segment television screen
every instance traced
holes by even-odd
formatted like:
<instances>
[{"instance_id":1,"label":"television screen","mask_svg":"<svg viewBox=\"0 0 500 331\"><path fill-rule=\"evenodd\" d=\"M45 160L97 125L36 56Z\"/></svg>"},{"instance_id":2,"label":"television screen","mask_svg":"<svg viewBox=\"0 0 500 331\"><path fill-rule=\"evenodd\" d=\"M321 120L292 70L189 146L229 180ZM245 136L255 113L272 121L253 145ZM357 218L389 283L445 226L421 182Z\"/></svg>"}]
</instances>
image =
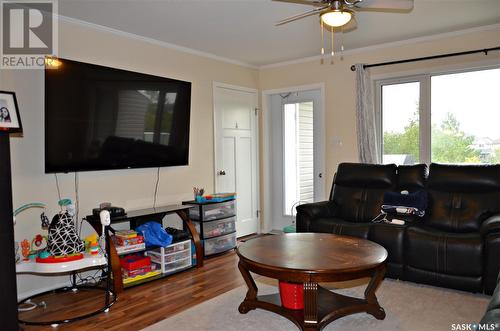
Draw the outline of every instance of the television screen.
<instances>
[{"instance_id":1,"label":"television screen","mask_svg":"<svg viewBox=\"0 0 500 331\"><path fill-rule=\"evenodd\" d=\"M188 165L190 113L191 83L172 79L67 60L58 59L57 65L46 66L45 73L45 172L49 173L134 168Z\"/></svg>"}]
</instances>

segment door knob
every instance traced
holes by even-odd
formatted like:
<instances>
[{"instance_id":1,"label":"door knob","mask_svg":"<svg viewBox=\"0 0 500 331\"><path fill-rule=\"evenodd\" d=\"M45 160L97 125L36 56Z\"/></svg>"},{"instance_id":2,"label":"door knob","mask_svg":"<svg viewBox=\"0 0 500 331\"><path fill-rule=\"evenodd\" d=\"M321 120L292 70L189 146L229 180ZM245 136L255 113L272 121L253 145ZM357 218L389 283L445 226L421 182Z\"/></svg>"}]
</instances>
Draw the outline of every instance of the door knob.
<instances>
[{"instance_id":1,"label":"door knob","mask_svg":"<svg viewBox=\"0 0 500 331\"><path fill-rule=\"evenodd\" d=\"M321 173L320 172L318 176L320 177L318 178L323 178L323 174Z\"/></svg>"},{"instance_id":2,"label":"door knob","mask_svg":"<svg viewBox=\"0 0 500 331\"><path fill-rule=\"evenodd\" d=\"M226 174L225 170L220 170L219 172L218 170L218 175L223 176L227 175Z\"/></svg>"}]
</instances>

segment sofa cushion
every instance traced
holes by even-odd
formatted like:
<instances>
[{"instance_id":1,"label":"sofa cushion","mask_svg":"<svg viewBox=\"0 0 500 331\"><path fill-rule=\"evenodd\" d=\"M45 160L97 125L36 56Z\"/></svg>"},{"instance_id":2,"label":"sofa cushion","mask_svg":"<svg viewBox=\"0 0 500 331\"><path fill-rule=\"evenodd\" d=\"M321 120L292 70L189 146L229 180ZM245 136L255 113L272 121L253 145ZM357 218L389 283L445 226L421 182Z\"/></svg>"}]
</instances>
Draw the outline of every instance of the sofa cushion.
<instances>
[{"instance_id":1,"label":"sofa cushion","mask_svg":"<svg viewBox=\"0 0 500 331\"><path fill-rule=\"evenodd\" d=\"M428 215L425 221L426 225L445 231L454 232L479 232L482 222L495 213L493 207L495 203L493 200L495 196L490 193L474 193L452 192L445 192L432 190L428 190L429 204Z\"/></svg>"},{"instance_id":2,"label":"sofa cushion","mask_svg":"<svg viewBox=\"0 0 500 331\"><path fill-rule=\"evenodd\" d=\"M338 211L337 216L341 219L351 222L355 222L364 223L369 222L379 214L383 199L384 192L395 189L397 184L396 169L396 165L381 165L363 164L343 163L339 165L337 173L335 177L331 198L338 207Z\"/></svg>"},{"instance_id":3,"label":"sofa cushion","mask_svg":"<svg viewBox=\"0 0 500 331\"><path fill-rule=\"evenodd\" d=\"M375 218L380 213L383 202L383 197L386 190L382 189L371 189L335 186L334 202L338 207L337 212L337 216L342 219L351 222L357 222L364 223L369 222Z\"/></svg>"},{"instance_id":4,"label":"sofa cushion","mask_svg":"<svg viewBox=\"0 0 500 331\"><path fill-rule=\"evenodd\" d=\"M482 292L482 282L483 278L480 276L470 277L472 276L450 275L437 272L429 271L413 267L409 265L405 266L403 279L419 283L429 284L435 286L450 288L473 292Z\"/></svg>"},{"instance_id":5,"label":"sofa cushion","mask_svg":"<svg viewBox=\"0 0 500 331\"><path fill-rule=\"evenodd\" d=\"M482 222L499 210L500 192L500 165L490 166L456 166L431 164L427 184L430 208L426 221L426 225L445 231L456 232L478 232Z\"/></svg>"},{"instance_id":6,"label":"sofa cushion","mask_svg":"<svg viewBox=\"0 0 500 331\"><path fill-rule=\"evenodd\" d=\"M360 188L377 188L388 189L393 187L396 182L396 165L392 164L388 165L368 164L358 163L341 163L338 167L334 182L335 185Z\"/></svg>"},{"instance_id":7,"label":"sofa cushion","mask_svg":"<svg viewBox=\"0 0 500 331\"><path fill-rule=\"evenodd\" d=\"M369 230L373 223L354 223L335 218L319 218L311 222L310 228L311 232L334 233L332 234L351 236L360 238L367 239L368 237Z\"/></svg>"},{"instance_id":8,"label":"sofa cushion","mask_svg":"<svg viewBox=\"0 0 500 331\"><path fill-rule=\"evenodd\" d=\"M466 166L433 164L430 165L427 186L429 189L446 192L463 192L476 193L493 192L500 191L500 165L464 165Z\"/></svg>"},{"instance_id":9,"label":"sofa cushion","mask_svg":"<svg viewBox=\"0 0 500 331\"><path fill-rule=\"evenodd\" d=\"M410 192L414 192L425 188L427 173L427 165L423 164L418 164L416 165L406 165L398 166L397 170L398 186L398 191L406 190Z\"/></svg>"},{"instance_id":10,"label":"sofa cushion","mask_svg":"<svg viewBox=\"0 0 500 331\"><path fill-rule=\"evenodd\" d=\"M427 227L409 226L406 231L405 240L405 260L407 265L418 269L441 274L466 276L471 277L478 277L483 275L483 245L481 237L478 233L464 234L443 232Z\"/></svg>"},{"instance_id":11,"label":"sofa cushion","mask_svg":"<svg viewBox=\"0 0 500 331\"><path fill-rule=\"evenodd\" d=\"M368 239L381 245L388 251L388 256L387 261L390 263L404 264L404 236L407 225L398 225L383 223L374 223L371 228L369 234Z\"/></svg>"}]
</instances>

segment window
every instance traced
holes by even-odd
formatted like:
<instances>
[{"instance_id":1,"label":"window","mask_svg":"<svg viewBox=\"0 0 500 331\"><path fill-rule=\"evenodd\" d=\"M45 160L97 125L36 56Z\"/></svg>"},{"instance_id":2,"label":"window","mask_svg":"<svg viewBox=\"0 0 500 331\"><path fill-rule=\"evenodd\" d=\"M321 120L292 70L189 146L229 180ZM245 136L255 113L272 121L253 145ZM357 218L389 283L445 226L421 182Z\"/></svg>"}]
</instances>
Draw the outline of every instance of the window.
<instances>
[{"instance_id":1,"label":"window","mask_svg":"<svg viewBox=\"0 0 500 331\"><path fill-rule=\"evenodd\" d=\"M497 90L500 85L500 69L490 69L437 75L425 75L394 80L382 80L376 82L376 99L377 110L382 118L382 163L411 164L420 162L425 163L433 162L452 164L481 164L500 163L500 131L497 126L500 121L500 99Z\"/></svg>"},{"instance_id":2,"label":"window","mask_svg":"<svg viewBox=\"0 0 500 331\"><path fill-rule=\"evenodd\" d=\"M308 202L313 202L314 196L314 168L313 109L313 101L293 103L285 104L283 110L283 122L284 134L283 138L284 154L284 202L284 215L291 215L292 208L297 201Z\"/></svg>"},{"instance_id":3,"label":"window","mask_svg":"<svg viewBox=\"0 0 500 331\"><path fill-rule=\"evenodd\" d=\"M392 163L401 164L413 164L418 162L420 153L419 106L420 86L420 82L412 82L408 83L399 83L384 85L382 87L382 104L383 114L382 118L383 128L383 163L388 164Z\"/></svg>"}]
</instances>

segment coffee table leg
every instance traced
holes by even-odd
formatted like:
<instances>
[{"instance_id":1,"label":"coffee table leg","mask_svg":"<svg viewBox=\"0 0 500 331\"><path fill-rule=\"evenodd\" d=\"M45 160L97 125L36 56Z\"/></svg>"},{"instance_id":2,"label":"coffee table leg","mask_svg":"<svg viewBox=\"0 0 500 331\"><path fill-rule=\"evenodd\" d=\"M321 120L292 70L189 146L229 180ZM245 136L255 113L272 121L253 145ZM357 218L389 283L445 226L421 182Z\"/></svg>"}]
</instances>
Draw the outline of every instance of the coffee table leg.
<instances>
[{"instance_id":1,"label":"coffee table leg","mask_svg":"<svg viewBox=\"0 0 500 331\"><path fill-rule=\"evenodd\" d=\"M380 306L376 297L375 293L384 278L386 270L384 265L383 267L377 269L373 275L368 286L365 291L365 298L370 307L367 312L376 318L380 320L384 319L386 316L384 309Z\"/></svg>"},{"instance_id":2,"label":"coffee table leg","mask_svg":"<svg viewBox=\"0 0 500 331\"><path fill-rule=\"evenodd\" d=\"M247 305L247 301L256 301L258 289L255 282L250 273L241 262L239 262L238 267L245 281L248 288L248 290L246 296L244 300L240 305L238 309L240 313L245 314L249 312L251 310L256 308L252 308Z\"/></svg>"},{"instance_id":3,"label":"coffee table leg","mask_svg":"<svg viewBox=\"0 0 500 331\"><path fill-rule=\"evenodd\" d=\"M317 307L318 295L318 283L303 283L304 293L304 330L318 330L318 311Z\"/></svg>"}]
</instances>

